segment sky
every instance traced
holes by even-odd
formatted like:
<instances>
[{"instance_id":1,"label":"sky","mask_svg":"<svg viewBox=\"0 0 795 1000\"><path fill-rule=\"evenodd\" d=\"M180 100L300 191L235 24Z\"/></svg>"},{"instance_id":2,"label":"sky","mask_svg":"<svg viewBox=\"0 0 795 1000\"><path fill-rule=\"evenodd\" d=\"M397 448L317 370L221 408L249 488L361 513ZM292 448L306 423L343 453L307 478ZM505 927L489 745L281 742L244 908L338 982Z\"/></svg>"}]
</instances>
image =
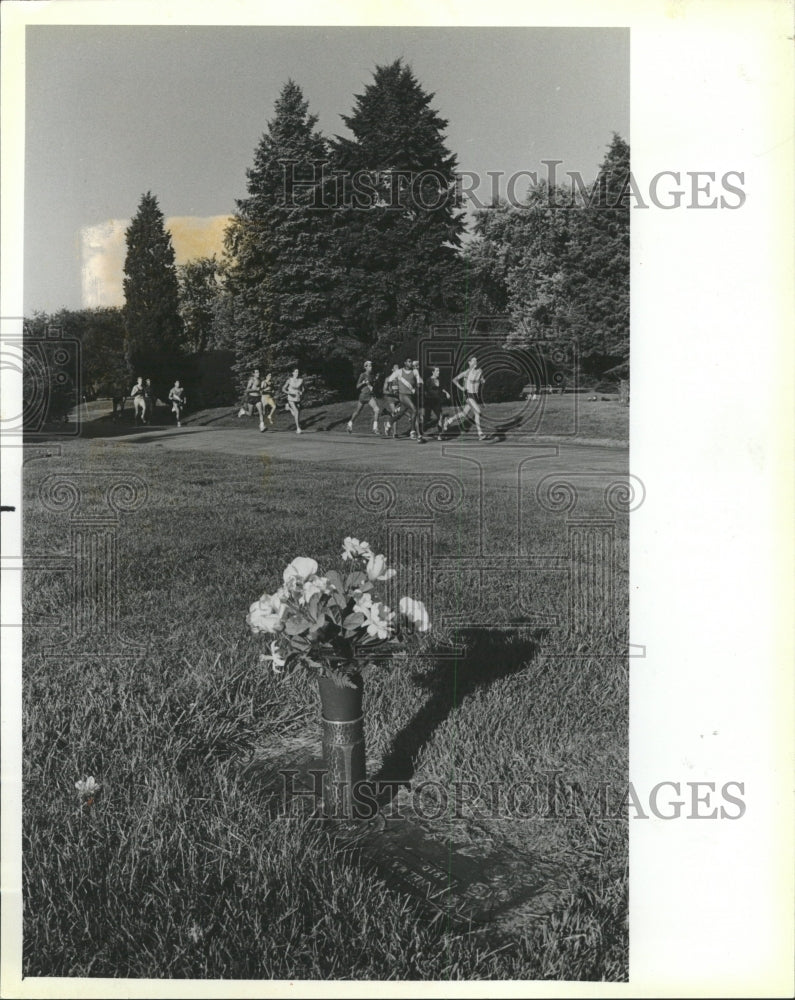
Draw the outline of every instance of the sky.
<instances>
[{"instance_id":1,"label":"sky","mask_svg":"<svg viewBox=\"0 0 795 1000\"><path fill-rule=\"evenodd\" d=\"M594 177L615 131L629 140L629 30L620 28L532 28L28 26L26 38L24 311L121 304L125 229L146 190L156 195L173 239L178 262L218 249L225 221L245 192L246 174L281 87L290 77L300 85L324 135L348 135L340 116L351 112L355 97L371 80L374 67L401 58L410 65L423 88L435 95L431 106L449 122L445 138L461 169L485 177L479 193L486 201L492 184L485 172L544 171L541 160L563 160L560 170L578 170L586 180Z\"/></svg>"}]
</instances>

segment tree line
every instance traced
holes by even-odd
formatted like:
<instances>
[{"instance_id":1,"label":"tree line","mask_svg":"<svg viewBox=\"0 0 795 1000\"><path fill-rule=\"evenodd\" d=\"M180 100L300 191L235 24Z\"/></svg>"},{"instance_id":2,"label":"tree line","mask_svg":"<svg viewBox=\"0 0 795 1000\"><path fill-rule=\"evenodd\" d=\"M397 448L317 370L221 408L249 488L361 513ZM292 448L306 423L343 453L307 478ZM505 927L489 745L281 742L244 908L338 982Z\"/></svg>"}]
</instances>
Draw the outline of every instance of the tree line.
<instances>
[{"instance_id":1,"label":"tree line","mask_svg":"<svg viewBox=\"0 0 795 1000\"><path fill-rule=\"evenodd\" d=\"M382 364L436 323L459 322L484 311L506 313L518 320L509 346L527 346L522 340L577 346L583 370L599 376L629 363L629 147L615 134L594 185L572 192L536 184L519 205L499 201L475 213L473 230L467 239L466 211L456 196L457 162L444 141L447 122L431 107L434 95L425 91L409 67L400 60L375 69L372 80L355 99L351 114L341 116L351 136L323 137L299 86L291 80L282 88L246 176L246 195L236 201L221 253L176 266L173 245L155 194L146 191L126 232L123 307L34 315L29 331L49 322L82 341L83 386L124 383L137 374L150 374L160 393L195 360L217 351L218 362L239 379L256 366L278 375L299 366L318 402L330 393L349 390L352 373L366 356Z\"/></svg>"}]
</instances>

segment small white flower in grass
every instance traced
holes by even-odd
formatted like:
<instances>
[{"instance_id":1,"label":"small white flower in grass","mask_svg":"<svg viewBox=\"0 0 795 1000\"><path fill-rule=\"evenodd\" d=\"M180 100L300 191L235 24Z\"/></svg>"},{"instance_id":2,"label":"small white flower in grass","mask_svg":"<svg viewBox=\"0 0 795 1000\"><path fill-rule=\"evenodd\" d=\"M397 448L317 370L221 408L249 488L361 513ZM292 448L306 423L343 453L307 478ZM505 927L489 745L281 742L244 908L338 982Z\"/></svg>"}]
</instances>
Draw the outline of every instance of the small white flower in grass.
<instances>
[{"instance_id":1,"label":"small white flower in grass","mask_svg":"<svg viewBox=\"0 0 795 1000\"><path fill-rule=\"evenodd\" d=\"M418 631L424 632L430 630L430 620L427 610L422 602L408 597L400 599L399 606L400 611L411 624L415 626Z\"/></svg>"},{"instance_id":2,"label":"small white flower in grass","mask_svg":"<svg viewBox=\"0 0 795 1000\"><path fill-rule=\"evenodd\" d=\"M253 633L276 633L283 629L283 619L286 609L278 594L271 595L263 594L259 600L252 603L246 620Z\"/></svg>"},{"instance_id":3,"label":"small white flower in grass","mask_svg":"<svg viewBox=\"0 0 795 1000\"><path fill-rule=\"evenodd\" d=\"M93 776L89 776L74 783L82 805L82 812L89 814L95 803L95 799L99 795L101 788L101 783L97 782Z\"/></svg>"},{"instance_id":4,"label":"small white flower in grass","mask_svg":"<svg viewBox=\"0 0 795 1000\"><path fill-rule=\"evenodd\" d=\"M297 557L284 569L283 578L285 584L290 585L296 583L302 584L317 573L318 567L318 563L313 559L305 557Z\"/></svg>"},{"instance_id":5,"label":"small white flower in grass","mask_svg":"<svg viewBox=\"0 0 795 1000\"><path fill-rule=\"evenodd\" d=\"M342 559L345 561L358 557L368 558L372 553L369 543L350 536L347 536L343 541L343 548Z\"/></svg>"},{"instance_id":6,"label":"small white flower in grass","mask_svg":"<svg viewBox=\"0 0 795 1000\"><path fill-rule=\"evenodd\" d=\"M93 798L101 787L101 783L96 782L94 776L89 776L74 783L75 787L82 798Z\"/></svg>"},{"instance_id":7,"label":"small white flower in grass","mask_svg":"<svg viewBox=\"0 0 795 1000\"><path fill-rule=\"evenodd\" d=\"M261 654L260 658L261 662L265 663L270 662L275 673L281 673L286 662L286 658L282 654L277 643L274 639L270 644L270 654Z\"/></svg>"},{"instance_id":8,"label":"small white flower in grass","mask_svg":"<svg viewBox=\"0 0 795 1000\"><path fill-rule=\"evenodd\" d=\"M368 578L372 582L384 582L389 580L396 576L396 570L387 568L385 555L371 553L368 559L366 570Z\"/></svg>"}]
</instances>

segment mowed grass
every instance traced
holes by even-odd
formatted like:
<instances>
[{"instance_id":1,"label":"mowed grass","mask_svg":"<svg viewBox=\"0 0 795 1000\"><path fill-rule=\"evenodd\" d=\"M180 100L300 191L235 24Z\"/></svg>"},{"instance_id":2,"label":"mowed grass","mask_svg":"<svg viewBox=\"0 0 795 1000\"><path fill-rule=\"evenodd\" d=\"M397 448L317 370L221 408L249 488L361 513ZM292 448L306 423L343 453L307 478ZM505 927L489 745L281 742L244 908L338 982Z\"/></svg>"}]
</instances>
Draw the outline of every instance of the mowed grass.
<instances>
[{"instance_id":1,"label":"mowed grass","mask_svg":"<svg viewBox=\"0 0 795 1000\"><path fill-rule=\"evenodd\" d=\"M251 979L627 979L627 831L625 821L576 810L569 818L481 819L481 825L514 846L567 860L573 880L551 917L500 948L431 920L420 904L335 854L318 822L273 817L245 766L252 756L319 739L317 693L306 677L276 678L258 662L264 644L248 633L244 618L251 600L278 584L284 564L297 555L312 555L324 568L337 561L343 536L353 533L383 551L386 525L354 504L352 475L337 468L196 453L164 453L116 440L66 443L61 456L26 465L26 554L69 554L68 516L44 512L37 499L38 483L52 471L136 472L149 484L146 507L122 517L118 528L120 634L142 646L132 659L44 654L64 629L33 627L41 614L68 620L72 590L63 574L27 571L23 736L24 975ZM566 612L566 579L553 573L526 582L490 576L480 595L466 577L451 574L439 581L434 609L491 624L487 631L433 631L424 657L382 665L366 674L366 736L371 775L514 785L551 773L589 789L627 787L627 663L617 651L627 628L627 532L619 520L616 539L618 575L613 625L578 640L531 624L509 632L499 624L528 618L528 609ZM473 500L436 520L439 551L466 554L479 517ZM535 553L566 553L565 520L526 504L524 529ZM74 782L88 774L103 783L102 794L88 813L81 811ZM516 498L504 490L488 517L509 517ZM455 640L463 651L456 661L433 658Z\"/></svg>"}]
</instances>

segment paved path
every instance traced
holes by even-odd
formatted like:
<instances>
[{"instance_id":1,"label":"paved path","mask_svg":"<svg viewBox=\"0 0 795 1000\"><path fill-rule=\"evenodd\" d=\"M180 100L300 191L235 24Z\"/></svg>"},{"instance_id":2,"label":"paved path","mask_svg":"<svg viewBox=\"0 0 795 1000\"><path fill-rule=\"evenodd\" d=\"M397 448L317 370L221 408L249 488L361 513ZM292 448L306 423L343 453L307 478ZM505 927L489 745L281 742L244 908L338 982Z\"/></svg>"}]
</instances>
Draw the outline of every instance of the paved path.
<instances>
[{"instance_id":1,"label":"paved path","mask_svg":"<svg viewBox=\"0 0 795 1000\"><path fill-rule=\"evenodd\" d=\"M443 442L432 440L421 446L409 439L388 440L370 435L308 430L299 436L290 431L269 431L263 434L251 428L199 428L186 427L149 431L124 436L124 442L177 451L218 452L229 455L271 456L280 459L377 472L448 472L466 479L477 478L481 470L488 486L517 487L519 464L532 459L532 470L538 473L571 472L601 476L625 476L628 471L628 450L623 448L539 441L530 436L479 442L474 434Z\"/></svg>"}]
</instances>

